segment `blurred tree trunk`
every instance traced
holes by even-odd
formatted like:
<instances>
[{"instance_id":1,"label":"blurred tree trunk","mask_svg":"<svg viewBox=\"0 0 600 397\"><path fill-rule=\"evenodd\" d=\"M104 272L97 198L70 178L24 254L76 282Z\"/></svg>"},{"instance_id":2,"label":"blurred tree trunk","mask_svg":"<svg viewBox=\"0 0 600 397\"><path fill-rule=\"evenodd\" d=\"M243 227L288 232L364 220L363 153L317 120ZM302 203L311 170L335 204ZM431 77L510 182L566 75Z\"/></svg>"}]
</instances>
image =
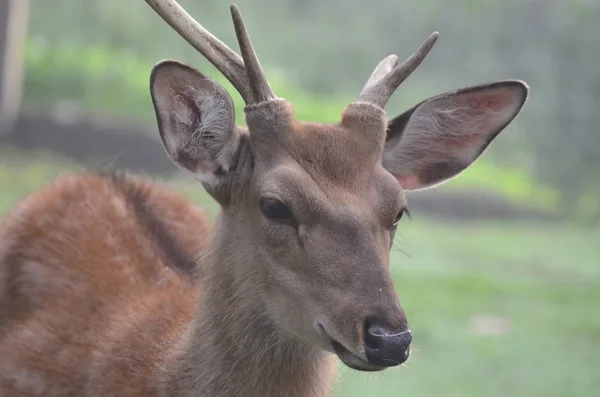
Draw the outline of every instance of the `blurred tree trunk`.
<instances>
[{"instance_id":1,"label":"blurred tree trunk","mask_svg":"<svg viewBox=\"0 0 600 397\"><path fill-rule=\"evenodd\" d=\"M10 131L18 114L21 102L24 66L24 52L27 34L27 26L29 10L29 0L0 0L0 134Z\"/></svg>"}]
</instances>

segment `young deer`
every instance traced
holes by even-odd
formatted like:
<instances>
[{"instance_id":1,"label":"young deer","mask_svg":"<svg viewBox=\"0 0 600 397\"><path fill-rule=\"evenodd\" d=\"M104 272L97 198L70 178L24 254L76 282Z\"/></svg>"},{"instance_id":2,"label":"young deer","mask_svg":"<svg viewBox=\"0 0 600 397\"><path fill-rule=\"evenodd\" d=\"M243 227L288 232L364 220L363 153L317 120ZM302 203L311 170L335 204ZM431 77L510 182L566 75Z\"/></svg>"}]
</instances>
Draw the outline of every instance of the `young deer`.
<instances>
[{"instance_id":1,"label":"young deer","mask_svg":"<svg viewBox=\"0 0 600 397\"><path fill-rule=\"evenodd\" d=\"M5 219L0 231L0 396L267 396L312 397L329 395L334 375L334 354L346 365L359 371L377 371L404 363L410 355L411 334L389 274L389 249L407 205L404 192L431 187L452 178L469 166L520 111L528 96L528 86L520 81L500 81L431 97L389 121L383 108L395 89L421 62L438 38L435 32L402 64L394 54L379 62L356 101L347 106L337 124L302 123L295 121L291 104L275 96L264 75L236 6L231 7L241 57L198 24L174 0L145 1L228 78L244 99L247 129L235 126L233 102L225 89L201 72L174 61L162 61L151 72L150 87L161 139L172 162L200 181L222 208L213 225L190 203L159 185L126 175L104 175L88 172L65 177L21 202Z\"/></svg>"}]
</instances>

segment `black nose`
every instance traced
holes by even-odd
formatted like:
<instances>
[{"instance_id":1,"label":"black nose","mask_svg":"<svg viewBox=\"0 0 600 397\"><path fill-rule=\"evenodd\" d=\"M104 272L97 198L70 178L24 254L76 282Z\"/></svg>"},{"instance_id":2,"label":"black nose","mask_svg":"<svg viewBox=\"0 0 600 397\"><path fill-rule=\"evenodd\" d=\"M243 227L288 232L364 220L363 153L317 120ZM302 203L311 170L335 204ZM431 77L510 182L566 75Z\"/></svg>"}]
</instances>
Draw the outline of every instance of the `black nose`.
<instances>
[{"instance_id":1,"label":"black nose","mask_svg":"<svg viewBox=\"0 0 600 397\"><path fill-rule=\"evenodd\" d=\"M410 345L412 338L410 331L406 329L400 330L392 330L376 324L367 324L365 331L365 349L367 358L372 364L384 367L390 367L399 365L405 362L410 357Z\"/></svg>"}]
</instances>

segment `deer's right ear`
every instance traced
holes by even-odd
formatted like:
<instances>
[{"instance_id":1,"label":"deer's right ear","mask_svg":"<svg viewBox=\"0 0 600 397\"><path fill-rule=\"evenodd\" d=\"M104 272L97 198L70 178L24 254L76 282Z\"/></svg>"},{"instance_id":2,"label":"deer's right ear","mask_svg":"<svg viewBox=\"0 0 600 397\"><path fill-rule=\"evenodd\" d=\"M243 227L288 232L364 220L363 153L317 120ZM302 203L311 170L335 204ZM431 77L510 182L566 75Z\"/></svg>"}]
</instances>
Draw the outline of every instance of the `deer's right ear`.
<instances>
[{"instance_id":1,"label":"deer's right ear","mask_svg":"<svg viewBox=\"0 0 600 397\"><path fill-rule=\"evenodd\" d=\"M150 89L157 120L160 137L168 155L176 165L206 185L213 186L219 182L219 176L228 171L236 155L239 143L239 133L235 127L235 119L234 106L231 98L225 89L217 83L197 70L175 61L162 61L153 68L150 80Z\"/></svg>"}]
</instances>

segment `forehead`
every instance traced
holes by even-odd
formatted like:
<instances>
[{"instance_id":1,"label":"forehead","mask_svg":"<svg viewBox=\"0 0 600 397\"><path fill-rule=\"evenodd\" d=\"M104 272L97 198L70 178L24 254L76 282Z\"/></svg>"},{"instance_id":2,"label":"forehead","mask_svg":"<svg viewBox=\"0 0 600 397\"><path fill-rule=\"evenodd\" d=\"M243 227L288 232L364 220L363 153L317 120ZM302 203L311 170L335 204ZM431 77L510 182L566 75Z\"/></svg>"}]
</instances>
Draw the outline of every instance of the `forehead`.
<instances>
[{"instance_id":1,"label":"forehead","mask_svg":"<svg viewBox=\"0 0 600 397\"><path fill-rule=\"evenodd\" d=\"M362 183L373 178L373 174L376 173L381 156L381 148L377 144L376 139L342 127L338 125L333 125L313 123L298 123L293 132L284 136L281 143L281 148L284 152L282 157L291 157L314 179L343 187L354 186L358 183Z\"/></svg>"},{"instance_id":2,"label":"forehead","mask_svg":"<svg viewBox=\"0 0 600 397\"><path fill-rule=\"evenodd\" d=\"M305 195L307 190L313 190L309 196L324 195L335 201L379 200L385 196L393 201L404 200L404 195L400 186L392 175L385 171L381 164L382 148L377 137L371 137L361 132L346 129L339 125L312 123L298 123L293 130L276 138L269 147L263 149L271 152L262 168L264 187L270 190L274 188L290 190L293 195Z\"/></svg>"}]
</instances>

